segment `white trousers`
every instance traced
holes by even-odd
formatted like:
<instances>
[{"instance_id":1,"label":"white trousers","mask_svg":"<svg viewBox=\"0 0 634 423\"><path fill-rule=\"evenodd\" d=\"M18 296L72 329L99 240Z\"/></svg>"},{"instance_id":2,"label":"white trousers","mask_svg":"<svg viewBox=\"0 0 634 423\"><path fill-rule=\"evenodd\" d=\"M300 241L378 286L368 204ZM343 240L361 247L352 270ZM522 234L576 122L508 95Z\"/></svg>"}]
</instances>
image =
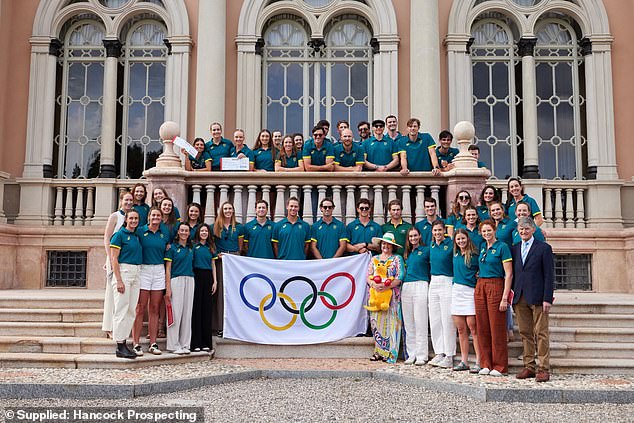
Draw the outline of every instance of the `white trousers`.
<instances>
[{"instance_id":1,"label":"white trousers","mask_svg":"<svg viewBox=\"0 0 634 423\"><path fill-rule=\"evenodd\" d=\"M170 285L171 287L171 301L174 323L167 328L167 351L175 351L181 348L185 348L190 349L191 333L191 322L193 305L194 289L195 285L193 277L181 276L171 279Z\"/></svg>"},{"instance_id":2,"label":"white trousers","mask_svg":"<svg viewBox=\"0 0 634 423\"><path fill-rule=\"evenodd\" d=\"M402 283L401 299L403 323L405 328L406 336L406 351L408 357L414 357L427 360L429 355L428 348L428 295L429 283L426 281L414 281Z\"/></svg>"},{"instance_id":3,"label":"white trousers","mask_svg":"<svg viewBox=\"0 0 634 423\"><path fill-rule=\"evenodd\" d=\"M428 297L429 307L429 316L433 349L436 354L443 353L448 356L454 356L456 352L456 329L454 325L451 310L452 288L452 278L447 276L432 275L430 284Z\"/></svg>"},{"instance_id":4,"label":"white trousers","mask_svg":"<svg viewBox=\"0 0 634 423\"><path fill-rule=\"evenodd\" d=\"M103 311L102 326L102 330L105 332L113 332L114 301L114 294L113 294L116 290L116 283L114 280L114 275L109 261L107 258L106 265L106 272L105 291Z\"/></svg>"},{"instance_id":5,"label":"white trousers","mask_svg":"<svg viewBox=\"0 0 634 423\"><path fill-rule=\"evenodd\" d=\"M116 286L116 279L112 276L112 287L114 307L113 328L113 339L118 342L124 342L129 336L135 319L140 287L139 289L138 277L140 268L140 265L120 264L120 270L122 281L125 287L124 293L118 293Z\"/></svg>"}]
</instances>

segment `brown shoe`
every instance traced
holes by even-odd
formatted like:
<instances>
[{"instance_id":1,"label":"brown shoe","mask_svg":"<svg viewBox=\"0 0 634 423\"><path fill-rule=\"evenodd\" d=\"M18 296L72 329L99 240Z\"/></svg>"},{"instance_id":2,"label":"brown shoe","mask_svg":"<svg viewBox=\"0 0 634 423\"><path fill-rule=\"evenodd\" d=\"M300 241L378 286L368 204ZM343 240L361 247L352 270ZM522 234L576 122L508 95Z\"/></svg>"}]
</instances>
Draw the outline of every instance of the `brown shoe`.
<instances>
[{"instance_id":1,"label":"brown shoe","mask_svg":"<svg viewBox=\"0 0 634 423\"><path fill-rule=\"evenodd\" d=\"M532 378L536 377L535 372L528 368L523 368L520 373L519 372L516 376L517 379L525 379Z\"/></svg>"},{"instance_id":2,"label":"brown shoe","mask_svg":"<svg viewBox=\"0 0 634 423\"><path fill-rule=\"evenodd\" d=\"M550 380L550 375L548 371L539 371L536 376L535 380L537 381L535 382L546 382Z\"/></svg>"}]
</instances>

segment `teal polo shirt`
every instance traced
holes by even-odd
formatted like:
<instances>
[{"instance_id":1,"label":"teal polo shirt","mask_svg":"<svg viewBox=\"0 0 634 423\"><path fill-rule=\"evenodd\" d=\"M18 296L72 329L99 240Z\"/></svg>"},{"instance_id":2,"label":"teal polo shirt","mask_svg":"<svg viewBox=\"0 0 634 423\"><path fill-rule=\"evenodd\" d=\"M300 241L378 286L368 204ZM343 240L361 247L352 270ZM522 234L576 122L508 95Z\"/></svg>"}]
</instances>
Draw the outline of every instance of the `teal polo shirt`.
<instances>
[{"instance_id":1,"label":"teal polo shirt","mask_svg":"<svg viewBox=\"0 0 634 423\"><path fill-rule=\"evenodd\" d=\"M421 244L431 245L432 239L433 238L432 233L432 222L429 222L425 216L423 219L415 223L415 227L418 229L421 234ZM444 221L439 216L436 220Z\"/></svg>"},{"instance_id":2,"label":"teal polo shirt","mask_svg":"<svg viewBox=\"0 0 634 423\"><path fill-rule=\"evenodd\" d=\"M427 246L419 245L418 247L411 251L407 258L405 267L406 273L403 283L419 281L425 281L429 282L430 278L430 248Z\"/></svg>"},{"instance_id":3,"label":"teal polo shirt","mask_svg":"<svg viewBox=\"0 0 634 423\"><path fill-rule=\"evenodd\" d=\"M126 263L124 264L138 265L142 264L143 260L142 248L138 237L135 233L130 231L123 226L120 230L113 234L110 241L110 246L119 250L118 262L121 264Z\"/></svg>"},{"instance_id":4,"label":"teal polo shirt","mask_svg":"<svg viewBox=\"0 0 634 423\"><path fill-rule=\"evenodd\" d=\"M168 240L168 243L170 243L176 238L178 231L179 222L175 223L171 228L167 223L161 222L159 226L160 231L164 233Z\"/></svg>"},{"instance_id":5,"label":"teal polo shirt","mask_svg":"<svg viewBox=\"0 0 634 423\"><path fill-rule=\"evenodd\" d=\"M476 248L479 252L479 249L483 242L485 242L483 237L481 236L477 227L471 230L468 228L461 222L456 227L456 229L463 229L467 232L469 237L474 244Z\"/></svg>"},{"instance_id":6,"label":"teal polo shirt","mask_svg":"<svg viewBox=\"0 0 634 423\"><path fill-rule=\"evenodd\" d=\"M447 227L451 226L452 227L458 227L461 223L463 216L460 214L456 215L452 213L452 214L445 219L445 226Z\"/></svg>"},{"instance_id":7,"label":"teal polo shirt","mask_svg":"<svg viewBox=\"0 0 634 423\"><path fill-rule=\"evenodd\" d=\"M171 241L165 233L159 229L155 232L152 232L147 225L140 228L137 228L136 233L138 235L142 248L142 255L143 257L142 264L149 265L156 265L163 264L164 260L166 247Z\"/></svg>"},{"instance_id":8,"label":"teal polo shirt","mask_svg":"<svg viewBox=\"0 0 634 423\"><path fill-rule=\"evenodd\" d=\"M503 263L512 261L511 252L509 246L500 240L498 240L488 249L486 244L481 246L479 257L479 278L503 278L505 273L504 272Z\"/></svg>"},{"instance_id":9,"label":"teal polo shirt","mask_svg":"<svg viewBox=\"0 0 634 423\"><path fill-rule=\"evenodd\" d=\"M338 250L340 241L349 241L347 234L346 227L344 223L334 217L331 222L327 224L321 217L311 228L311 241L316 242L316 246L323 258L332 258Z\"/></svg>"},{"instance_id":10,"label":"teal polo shirt","mask_svg":"<svg viewBox=\"0 0 634 423\"><path fill-rule=\"evenodd\" d=\"M139 213L139 222L138 227L141 227L147 224L150 208L149 204L144 203L142 204L136 204L132 207Z\"/></svg>"},{"instance_id":11,"label":"teal polo shirt","mask_svg":"<svg viewBox=\"0 0 634 423\"><path fill-rule=\"evenodd\" d=\"M332 143L324 141L322 147L319 149L317 148L313 139L311 138L306 141L303 147L302 157L304 161L305 160L310 157L312 165L325 165L327 158L334 158L334 151Z\"/></svg>"},{"instance_id":12,"label":"teal polo shirt","mask_svg":"<svg viewBox=\"0 0 634 423\"><path fill-rule=\"evenodd\" d=\"M337 144L334 148L334 163L341 166L346 167L351 167L359 165L363 165L365 162L365 152L362 146L352 143L350 152L346 152L344 148L343 144Z\"/></svg>"},{"instance_id":13,"label":"teal polo shirt","mask_svg":"<svg viewBox=\"0 0 634 423\"><path fill-rule=\"evenodd\" d=\"M271 172L275 171L273 157L271 149L264 149L260 148L254 151L255 163L255 170L263 170Z\"/></svg>"},{"instance_id":14,"label":"teal polo shirt","mask_svg":"<svg viewBox=\"0 0 634 423\"><path fill-rule=\"evenodd\" d=\"M256 218L244 225L244 242L248 244L247 256L252 257L269 259L273 259L275 258L272 245L272 241L274 222L269 219L268 218L264 224L260 224Z\"/></svg>"},{"instance_id":15,"label":"teal polo shirt","mask_svg":"<svg viewBox=\"0 0 634 423\"><path fill-rule=\"evenodd\" d=\"M255 163L255 160L254 153L248 146L244 145L243 146L240 151L236 151L234 146L233 152L232 150L230 158L231 157L237 158L239 154L243 154L244 156L248 158L249 164L251 164Z\"/></svg>"},{"instance_id":16,"label":"teal polo shirt","mask_svg":"<svg viewBox=\"0 0 634 423\"><path fill-rule=\"evenodd\" d=\"M531 197L525 194L521 200L519 200L529 204L530 208L533 218L541 213L541 211L535 200ZM517 206L517 202L512 198L507 208L507 214L511 220L516 218L515 210Z\"/></svg>"},{"instance_id":17,"label":"teal polo shirt","mask_svg":"<svg viewBox=\"0 0 634 423\"><path fill-rule=\"evenodd\" d=\"M166 252L165 261L171 262L171 268L170 275L171 279L182 276L194 277L193 267L194 257L194 253L192 248L188 246L183 246L179 244L173 244L170 249Z\"/></svg>"},{"instance_id":18,"label":"teal polo shirt","mask_svg":"<svg viewBox=\"0 0 634 423\"><path fill-rule=\"evenodd\" d=\"M193 260L193 268L196 269L212 270L213 260L217 260L218 256L214 253L212 253L207 244L198 243L194 245L193 250L194 257Z\"/></svg>"},{"instance_id":19,"label":"teal polo shirt","mask_svg":"<svg viewBox=\"0 0 634 423\"><path fill-rule=\"evenodd\" d=\"M536 240L544 242L545 238L542 231L540 227L536 226L536 230L533 234L533 236ZM513 230L513 234L512 245L516 245L522 241L518 231L517 227Z\"/></svg>"},{"instance_id":20,"label":"teal polo shirt","mask_svg":"<svg viewBox=\"0 0 634 423\"><path fill-rule=\"evenodd\" d=\"M454 275L453 279L453 283L468 286L474 288L476 285L477 280L476 275L479 269L479 262L478 249L471 256L470 262L466 265L464 255L458 250L453 256L453 271Z\"/></svg>"},{"instance_id":21,"label":"teal polo shirt","mask_svg":"<svg viewBox=\"0 0 634 423\"><path fill-rule=\"evenodd\" d=\"M214 242L216 246L216 251L220 253L230 253L239 251L239 238L244 237L244 227L240 224L236 224L236 226L223 227L219 238L214 235Z\"/></svg>"},{"instance_id":22,"label":"teal polo shirt","mask_svg":"<svg viewBox=\"0 0 634 423\"><path fill-rule=\"evenodd\" d=\"M233 143L227 139L221 138L220 143L216 145L213 141L213 139L207 142L205 145L207 151L212 160L212 170L220 170L220 159L226 157L230 157L234 149Z\"/></svg>"},{"instance_id":23,"label":"teal polo shirt","mask_svg":"<svg viewBox=\"0 0 634 423\"><path fill-rule=\"evenodd\" d=\"M368 162L381 166L389 164L399 152L397 144L390 139L385 137L378 141L374 136L363 142L362 146L363 146L366 156Z\"/></svg>"},{"instance_id":24,"label":"teal polo shirt","mask_svg":"<svg viewBox=\"0 0 634 423\"><path fill-rule=\"evenodd\" d=\"M284 164L282 162L278 155L275 162L281 164L283 168L295 168L299 167L299 163L303 161L300 156L299 158L296 152L289 157L286 157L286 160Z\"/></svg>"},{"instance_id":25,"label":"teal polo shirt","mask_svg":"<svg viewBox=\"0 0 634 423\"><path fill-rule=\"evenodd\" d=\"M387 132L384 134L384 138L386 138L390 140L397 145L400 145L398 144L402 138L407 138L407 136L403 135L399 132L397 130L397 133L395 137L393 139Z\"/></svg>"},{"instance_id":26,"label":"teal polo shirt","mask_svg":"<svg viewBox=\"0 0 634 423\"><path fill-rule=\"evenodd\" d=\"M394 235L395 241L398 244L402 246L402 247L395 249L394 253L402 256L403 255L405 243L407 235L407 231L413 226L408 222L402 220L396 225L394 225L389 221L382 226L383 234L390 232Z\"/></svg>"},{"instance_id":27,"label":"teal polo shirt","mask_svg":"<svg viewBox=\"0 0 634 423\"><path fill-rule=\"evenodd\" d=\"M460 151L456 148L450 147L449 148L446 154L441 153L441 147L437 147L436 149L436 153L439 163L439 165L442 160L447 161L447 163L451 163L455 157L459 152Z\"/></svg>"},{"instance_id":28,"label":"teal polo shirt","mask_svg":"<svg viewBox=\"0 0 634 423\"><path fill-rule=\"evenodd\" d=\"M196 234L200 226L200 224L198 223L193 226L190 226L190 240L194 241Z\"/></svg>"},{"instance_id":29,"label":"teal polo shirt","mask_svg":"<svg viewBox=\"0 0 634 423\"><path fill-rule=\"evenodd\" d=\"M362 224L358 218L347 225L347 235L350 243L353 244L365 243L372 244L372 237L380 237L384 234L381 225L372 220L371 220L365 225ZM355 252L350 254L359 254Z\"/></svg>"},{"instance_id":30,"label":"teal polo shirt","mask_svg":"<svg viewBox=\"0 0 634 423\"><path fill-rule=\"evenodd\" d=\"M516 229L517 225L516 221L506 217L497 223L496 236L497 240L503 241L510 248L513 243L513 231Z\"/></svg>"},{"instance_id":31,"label":"teal polo shirt","mask_svg":"<svg viewBox=\"0 0 634 423\"><path fill-rule=\"evenodd\" d=\"M477 167L480 168L485 168L487 167L485 162L481 161L478 160L477 163Z\"/></svg>"},{"instance_id":32,"label":"teal polo shirt","mask_svg":"<svg viewBox=\"0 0 634 423\"><path fill-rule=\"evenodd\" d=\"M278 258L288 260L306 260L304 247L306 243L310 242L310 225L299 218L293 225L286 217L274 225L272 242L278 243Z\"/></svg>"},{"instance_id":33,"label":"teal polo shirt","mask_svg":"<svg viewBox=\"0 0 634 423\"><path fill-rule=\"evenodd\" d=\"M189 155L188 156L192 169L205 169L206 165L206 162L212 161L212 158L207 150L204 150L196 157Z\"/></svg>"},{"instance_id":34,"label":"teal polo shirt","mask_svg":"<svg viewBox=\"0 0 634 423\"><path fill-rule=\"evenodd\" d=\"M436 144L431 135L427 133L418 133L417 139L413 141L408 137L403 137L400 139L399 152L405 152L407 158L408 168L411 171L431 171L433 168L429 150L435 148Z\"/></svg>"},{"instance_id":35,"label":"teal polo shirt","mask_svg":"<svg viewBox=\"0 0 634 423\"><path fill-rule=\"evenodd\" d=\"M430 268L431 275L440 276L446 276L453 277L453 263L452 259L453 253L453 240L449 237L445 237L439 245L433 240L430 247Z\"/></svg>"},{"instance_id":36,"label":"teal polo shirt","mask_svg":"<svg viewBox=\"0 0 634 423\"><path fill-rule=\"evenodd\" d=\"M489 211L487 206L485 205L475 207L477 208L478 216L481 222L488 219L491 219Z\"/></svg>"}]
</instances>

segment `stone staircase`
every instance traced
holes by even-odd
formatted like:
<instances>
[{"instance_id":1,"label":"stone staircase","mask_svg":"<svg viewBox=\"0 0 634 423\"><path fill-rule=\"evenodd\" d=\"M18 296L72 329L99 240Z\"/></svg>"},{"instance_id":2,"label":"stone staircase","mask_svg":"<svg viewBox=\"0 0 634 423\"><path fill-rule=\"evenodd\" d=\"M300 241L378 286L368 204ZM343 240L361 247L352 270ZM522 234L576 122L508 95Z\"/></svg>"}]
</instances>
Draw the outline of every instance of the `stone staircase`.
<instances>
[{"instance_id":1,"label":"stone staircase","mask_svg":"<svg viewBox=\"0 0 634 423\"><path fill-rule=\"evenodd\" d=\"M159 356L147 354L134 360L118 358L114 354L116 343L105 336L101 329L103 306L103 290L55 289L44 290L10 290L0 291L0 367L55 367L78 368L132 368L160 364L169 364L210 360L209 354L202 352L183 356L165 353ZM142 343L146 352L148 347L148 340L143 337ZM165 349L165 339L159 339L159 347Z\"/></svg>"},{"instance_id":2,"label":"stone staircase","mask_svg":"<svg viewBox=\"0 0 634 423\"><path fill-rule=\"evenodd\" d=\"M44 290L12 290L0 291L0 367L134 368L143 366L209 360L208 353L193 353L187 357L165 353L160 356L145 355L135 360L118 359L114 356L115 343L106 338L101 330L103 291L72 289L48 289ZM551 365L556 373L634 374L634 295L558 292L550 317L551 335ZM216 358L369 358L373 342L370 337L347 338L333 343L295 346L274 346L250 344L227 339L216 339ZM515 341L509 344L509 364L511 373L520 370L523 364L519 358L522 347L516 330ZM143 337L142 342L146 351L148 341ZM164 339L158 343L164 349Z\"/></svg>"}]
</instances>

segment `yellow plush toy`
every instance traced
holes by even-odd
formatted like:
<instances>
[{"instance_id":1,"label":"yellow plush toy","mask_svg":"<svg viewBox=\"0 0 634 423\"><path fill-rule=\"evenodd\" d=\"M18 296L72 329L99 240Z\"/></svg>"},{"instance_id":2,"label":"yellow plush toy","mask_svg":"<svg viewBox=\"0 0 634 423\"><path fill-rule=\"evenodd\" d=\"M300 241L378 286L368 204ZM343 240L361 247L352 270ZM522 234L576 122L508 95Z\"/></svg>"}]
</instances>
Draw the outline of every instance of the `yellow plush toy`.
<instances>
[{"instance_id":1,"label":"yellow plush toy","mask_svg":"<svg viewBox=\"0 0 634 423\"><path fill-rule=\"evenodd\" d=\"M383 311L388 310L392 295L392 289L390 288L382 291L378 291L373 288L370 288L369 306L363 306L370 311ZM370 278L377 284L382 284L387 287L391 286L393 279L387 277L387 272L388 268L392 263L392 259L391 259L384 263L379 262L378 256L373 258L375 272L374 276Z\"/></svg>"}]
</instances>

